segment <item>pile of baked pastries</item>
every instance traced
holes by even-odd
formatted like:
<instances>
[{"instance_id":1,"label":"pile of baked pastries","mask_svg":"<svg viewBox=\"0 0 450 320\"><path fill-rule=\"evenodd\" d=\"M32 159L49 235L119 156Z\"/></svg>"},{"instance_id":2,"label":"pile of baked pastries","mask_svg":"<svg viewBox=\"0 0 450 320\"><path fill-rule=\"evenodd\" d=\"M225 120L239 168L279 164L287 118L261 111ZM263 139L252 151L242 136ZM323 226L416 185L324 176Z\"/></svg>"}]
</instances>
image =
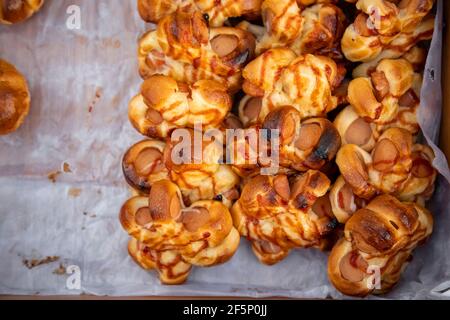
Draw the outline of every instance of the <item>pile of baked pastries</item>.
<instances>
[{"instance_id":1,"label":"pile of baked pastries","mask_svg":"<svg viewBox=\"0 0 450 320\"><path fill-rule=\"evenodd\" d=\"M120 212L120 221L131 237L128 247L129 253L141 267L158 271L161 281L166 284L183 284L194 266L207 267L227 262L237 250L241 236L250 244L256 257L264 264L273 265L286 258L293 249L313 247L331 251L328 262L328 278L337 289L347 295L362 296L387 292L396 284L414 249L431 235L433 224L432 214L423 206L433 194L436 172L432 165L434 154L430 147L417 142L420 131L416 116L420 103L420 92L428 42L432 36L434 24L433 0L361 0L357 1L293 0L250 0L192 1L138 0L138 9L142 19L157 26L140 37L138 52L139 69L143 82L139 92L129 103L129 118L133 126L146 138L130 148L123 157L123 172L135 195L125 203ZM278 142L274 144L271 135L257 135L258 148L279 156L279 170L269 175L263 171L269 164L252 147L247 136L231 140L239 160L229 164L223 158L230 145L210 138L200 132L212 129L221 132L277 132ZM201 162L192 154L184 154L181 161L174 161L174 154L181 154L179 129L190 134L194 147L201 145Z\"/></svg>"}]
</instances>

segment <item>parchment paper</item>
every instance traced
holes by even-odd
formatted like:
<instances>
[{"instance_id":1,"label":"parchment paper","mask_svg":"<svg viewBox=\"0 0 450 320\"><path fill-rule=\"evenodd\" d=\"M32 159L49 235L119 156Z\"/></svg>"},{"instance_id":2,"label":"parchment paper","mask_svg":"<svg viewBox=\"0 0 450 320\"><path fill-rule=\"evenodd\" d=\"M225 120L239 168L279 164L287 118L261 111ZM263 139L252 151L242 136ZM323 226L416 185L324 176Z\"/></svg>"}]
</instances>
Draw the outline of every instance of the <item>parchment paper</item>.
<instances>
[{"instance_id":1,"label":"parchment paper","mask_svg":"<svg viewBox=\"0 0 450 320\"><path fill-rule=\"evenodd\" d=\"M127 120L127 102L137 91L141 82L137 72L136 39L147 28L136 13L135 0L65 0L47 1L41 12L30 20L14 27L0 26L0 56L14 64L28 79L32 96L31 112L23 127L12 135L0 138L0 294L71 295L85 293L99 295L214 295L262 297L267 296L310 297L343 297L328 283L326 269L327 254L313 249L295 251L281 263L272 267L263 266L257 261L245 240L232 260L224 265L207 269L195 268L187 284L175 287L161 286L155 274L140 269L129 257L126 250L128 236L117 221L119 208L129 195L120 167L121 157L131 144L141 139ZM428 243L417 250L399 285L384 298L446 298L445 290L450 288L450 204L450 188L442 176L430 207L435 215L435 231ZM440 69L442 22L442 3L439 3L438 22L426 70L422 99L421 122L428 142L436 141L441 110ZM81 9L81 30L70 30L66 27L67 9L71 5L79 5ZM77 265L81 271L81 289L68 290L65 267ZM448 180L450 175L445 157L436 148L436 166ZM56 255L59 261L43 264L30 269L26 266Z\"/></svg>"}]
</instances>

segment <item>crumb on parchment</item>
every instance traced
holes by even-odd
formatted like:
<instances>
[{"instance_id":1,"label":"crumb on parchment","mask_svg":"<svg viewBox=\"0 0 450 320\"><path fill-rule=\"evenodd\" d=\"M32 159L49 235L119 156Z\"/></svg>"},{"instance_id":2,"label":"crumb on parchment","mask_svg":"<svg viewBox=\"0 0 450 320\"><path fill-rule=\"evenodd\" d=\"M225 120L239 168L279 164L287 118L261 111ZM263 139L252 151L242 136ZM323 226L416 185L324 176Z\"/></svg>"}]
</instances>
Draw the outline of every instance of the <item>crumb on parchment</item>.
<instances>
[{"instance_id":1,"label":"crumb on parchment","mask_svg":"<svg viewBox=\"0 0 450 320\"><path fill-rule=\"evenodd\" d=\"M61 258L58 256L48 256L42 259L23 259L22 261L23 263L27 268L31 270L32 269L39 266L52 263L57 261Z\"/></svg>"}]
</instances>

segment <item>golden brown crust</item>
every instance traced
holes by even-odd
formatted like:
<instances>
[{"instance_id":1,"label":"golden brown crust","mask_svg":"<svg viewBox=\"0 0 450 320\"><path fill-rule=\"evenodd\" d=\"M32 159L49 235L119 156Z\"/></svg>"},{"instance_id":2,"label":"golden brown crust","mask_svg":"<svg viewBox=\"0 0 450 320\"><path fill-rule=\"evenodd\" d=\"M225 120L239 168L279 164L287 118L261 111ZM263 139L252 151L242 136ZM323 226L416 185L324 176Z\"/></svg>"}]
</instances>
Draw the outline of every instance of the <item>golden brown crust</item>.
<instances>
[{"instance_id":1,"label":"golden brown crust","mask_svg":"<svg viewBox=\"0 0 450 320\"><path fill-rule=\"evenodd\" d=\"M242 178L257 174L263 169L268 170L275 165L280 166L279 170L288 173L294 171L299 171L303 172L312 169L319 170L332 161L337 153L341 145L341 139L339 133L331 122L324 118L312 118L302 121L300 114L293 106L283 106L269 113L261 126L253 125L245 129L232 140L234 156L233 168ZM247 104L251 104L251 100L256 98L250 98ZM243 113L247 112L244 107ZM275 164L273 158L277 159ZM274 137L278 137L276 142Z\"/></svg>"},{"instance_id":2,"label":"golden brown crust","mask_svg":"<svg viewBox=\"0 0 450 320\"><path fill-rule=\"evenodd\" d=\"M200 12L196 11L192 13L179 10L171 15L165 17L158 23L157 30L148 32L142 36L139 42L138 56L141 76L145 79L156 74L160 74L172 77L177 81L189 83L193 83L201 79L208 79L215 80L227 86L231 92L235 91L239 88L242 69L246 63L252 59L254 52L255 40L252 34L241 29L229 27L209 28L204 18Z\"/></svg>"},{"instance_id":3,"label":"golden brown crust","mask_svg":"<svg viewBox=\"0 0 450 320\"><path fill-rule=\"evenodd\" d=\"M177 186L168 180L161 180L153 185L149 197L134 197L127 201L122 208L120 214L120 221L125 230L135 239L130 242L129 247L130 255L142 266L147 269L157 269L160 274L160 278L163 283L174 284L184 282L188 275L191 265L202 266L212 266L227 261L234 254L239 244L239 236L233 225L230 213L224 205L217 201L199 201L194 203L189 207L185 207L181 197L181 193Z\"/></svg>"},{"instance_id":4,"label":"golden brown crust","mask_svg":"<svg viewBox=\"0 0 450 320\"><path fill-rule=\"evenodd\" d=\"M185 10L192 11L198 10L203 14L207 15L209 24L214 27L222 26L229 18L243 16L250 18L259 16L262 0L221 0L217 1L205 0L138 0L138 11L144 21L154 23L158 23L162 18L175 12L177 9L182 8Z\"/></svg>"},{"instance_id":5,"label":"golden brown crust","mask_svg":"<svg viewBox=\"0 0 450 320\"><path fill-rule=\"evenodd\" d=\"M356 8L361 11L352 24L345 30L342 40L342 51L348 60L366 62L376 59L381 55L385 58L397 58L409 50L420 41L431 39L434 27L433 18L426 17L433 7L434 0L403 1L401 4L397 5L390 1L384 0L358 0L356 3Z\"/></svg>"},{"instance_id":6,"label":"golden brown crust","mask_svg":"<svg viewBox=\"0 0 450 320\"><path fill-rule=\"evenodd\" d=\"M343 79L342 75L344 71L330 58L308 54L296 57L295 53L291 50L286 48L275 48L267 51L247 65L243 73L244 81L243 90L250 96L262 97L262 105L258 117L254 119L246 118L242 108L238 113L245 116L240 120L246 125L262 123L268 114L279 107L288 105L296 108L300 113L302 118L324 116L330 111L337 107L338 99L333 94L333 90L338 87ZM241 108L245 107L241 103Z\"/></svg>"},{"instance_id":7,"label":"golden brown crust","mask_svg":"<svg viewBox=\"0 0 450 320\"><path fill-rule=\"evenodd\" d=\"M290 47L297 55L309 53L329 56L337 59L341 59L342 55L340 51L340 40L347 24L345 15L340 8L332 4L331 1L307 1L311 4L316 4L306 7L306 3L299 3L294 0L264 0L262 7L262 15L265 28L260 26L252 25L247 22L242 22L239 27L252 32L257 38L257 43L256 52L258 55L269 49L283 47Z\"/></svg>"},{"instance_id":8,"label":"golden brown crust","mask_svg":"<svg viewBox=\"0 0 450 320\"><path fill-rule=\"evenodd\" d=\"M18 129L22 124L29 112L30 104L30 94L26 80L22 74L12 65L5 61L0 59L0 135L3 135L11 133Z\"/></svg>"},{"instance_id":9,"label":"golden brown crust","mask_svg":"<svg viewBox=\"0 0 450 320\"><path fill-rule=\"evenodd\" d=\"M341 145L341 139L339 133L331 122L324 118L311 118L301 122L301 115L295 108L287 106L275 110L268 114L262 126L263 129L272 130L278 130L280 134L279 153L280 164L284 167L292 168L298 171L306 171L309 169L319 170L333 159L337 153Z\"/></svg>"},{"instance_id":10,"label":"golden brown crust","mask_svg":"<svg viewBox=\"0 0 450 320\"><path fill-rule=\"evenodd\" d=\"M419 144L413 145L411 133L402 128L388 128L379 138L370 154L358 146L351 144L344 145L339 151L336 158L336 162L346 182L357 196L369 200L379 193L392 194L409 201L418 201L419 204L423 204L423 199L431 196L436 173L432 166L434 155L428 147Z\"/></svg>"},{"instance_id":11,"label":"golden brown crust","mask_svg":"<svg viewBox=\"0 0 450 320\"><path fill-rule=\"evenodd\" d=\"M369 77L363 77L357 78L351 81L348 88L348 100L360 117L364 118L367 121L374 122L381 125L386 124L395 120L399 112L399 100L413 87L414 75L414 71L411 64L406 59L385 59L381 60Z\"/></svg>"},{"instance_id":12,"label":"golden brown crust","mask_svg":"<svg viewBox=\"0 0 450 320\"><path fill-rule=\"evenodd\" d=\"M44 0L0 0L0 24L13 24L21 22L29 18L41 8L44 3Z\"/></svg>"},{"instance_id":13,"label":"golden brown crust","mask_svg":"<svg viewBox=\"0 0 450 320\"><path fill-rule=\"evenodd\" d=\"M334 228L335 224L328 206L324 205L328 200L326 194L330 185L328 178L323 173L311 170L295 178L290 183L287 176L282 174L274 176L257 176L248 180L244 186L240 198L234 205L231 211L234 223L240 234L251 241L253 250L260 261L266 264L274 264L286 257L291 249L301 247L320 246L323 237Z\"/></svg>"},{"instance_id":14,"label":"golden brown crust","mask_svg":"<svg viewBox=\"0 0 450 320\"><path fill-rule=\"evenodd\" d=\"M168 143L153 139L147 139L136 144L127 151L122 162L123 173L129 185L142 194L149 194L153 184L161 180L167 179L176 184L181 190L185 203L189 204L201 200L219 199L228 207L236 198L236 190L240 180L229 165L219 163L222 156L222 144L204 140L202 157L200 161L196 160L196 153L192 151L190 159L181 157L174 160L182 149L177 149L177 141L168 141ZM189 136L182 138L195 139L193 132L187 131Z\"/></svg>"},{"instance_id":15,"label":"golden brown crust","mask_svg":"<svg viewBox=\"0 0 450 320\"><path fill-rule=\"evenodd\" d=\"M345 237L338 242L332 250L328 263L328 274L331 282L337 289L347 295L360 296L366 296L372 293L381 293L390 290L398 281L404 266L415 247L432 233L433 221L431 214L424 208L416 204L404 203L389 195L383 195L374 199L364 208L357 211L348 221L345 227ZM374 277L373 272L379 272L380 278L380 288L370 285Z\"/></svg>"},{"instance_id":16,"label":"golden brown crust","mask_svg":"<svg viewBox=\"0 0 450 320\"><path fill-rule=\"evenodd\" d=\"M164 154L165 143L157 140L144 140L132 146L125 154L122 163L122 168L125 178L129 185L139 192L147 195L150 191L152 183L167 178L169 173L166 167L165 167L163 154Z\"/></svg>"},{"instance_id":17,"label":"golden brown crust","mask_svg":"<svg viewBox=\"0 0 450 320\"><path fill-rule=\"evenodd\" d=\"M141 93L130 101L129 108L129 119L133 125L141 134L156 138L165 138L169 136L171 131L175 129L184 127L191 128L201 125L203 130L205 130L219 126L230 111L232 104L232 100L225 86L213 80L200 80L191 85L183 83L178 83L171 77L159 75L155 75L146 79L141 87Z\"/></svg>"},{"instance_id":18,"label":"golden brown crust","mask_svg":"<svg viewBox=\"0 0 450 320\"><path fill-rule=\"evenodd\" d=\"M345 180L341 175L333 185L330 191L330 195L329 195L332 212L340 224L345 224L352 215L358 210L362 208L366 205L366 201L356 195L353 191L351 187Z\"/></svg>"}]
</instances>

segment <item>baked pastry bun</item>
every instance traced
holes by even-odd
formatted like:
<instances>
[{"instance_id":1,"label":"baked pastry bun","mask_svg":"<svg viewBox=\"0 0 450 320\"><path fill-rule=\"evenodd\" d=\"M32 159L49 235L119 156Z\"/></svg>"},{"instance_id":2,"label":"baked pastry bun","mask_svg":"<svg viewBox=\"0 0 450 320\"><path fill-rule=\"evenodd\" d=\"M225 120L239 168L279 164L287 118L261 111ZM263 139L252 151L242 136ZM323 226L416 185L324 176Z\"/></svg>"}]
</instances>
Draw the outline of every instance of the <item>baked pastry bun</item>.
<instances>
[{"instance_id":1,"label":"baked pastry bun","mask_svg":"<svg viewBox=\"0 0 450 320\"><path fill-rule=\"evenodd\" d=\"M434 0L416 1L402 1L397 4L391 1L385 0L358 0L355 7L360 11L355 20L345 31L341 42L342 50L346 58L351 61L358 62L367 62L379 58L380 54L383 58L397 58L417 44L419 41L431 39L434 27L434 18L428 16L433 6Z\"/></svg>"},{"instance_id":2,"label":"baked pastry bun","mask_svg":"<svg viewBox=\"0 0 450 320\"><path fill-rule=\"evenodd\" d=\"M253 58L255 45L254 36L249 32L237 28L227 27L210 28L200 12L187 12L179 9L176 12L160 20L156 30L148 32L142 36L139 42L138 57L140 74L144 79L157 74L169 76L177 81L192 84L199 80L215 80L225 85L232 93L240 89L241 74L242 68Z\"/></svg>"},{"instance_id":3,"label":"baked pastry bun","mask_svg":"<svg viewBox=\"0 0 450 320\"><path fill-rule=\"evenodd\" d=\"M254 253L262 263L272 265L284 259L289 253L291 249L303 247L321 247L324 236L336 226L336 222L332 214L327 193L330 183L327 177L319 171L310 170L303 174L290 179L285 175L265 176L259 175L248 180L242 190L241 196L231 209L234 223L240 234L251 242Z\"/></svg>"},{"instance_id":4,"label":"baked pastry bun","mask_svg":"<svg viewBox=\"0 0 450 320\"><path fill-rule=\"evenodd\" d=\"M0 24L13 24L21 22L29 18L41 8L44 3L44 0L0 0Z\"/></svg>"},{"instance_id":5,"label":"baked pastry bun","mask_svg":"<svg viewBox=\"0 0 450 320\"><path fill-rule=\"evenodd\" d=\"M333 90L337 88L343 79L345 71L330 58L308 54L296 57L295 53L289 48L275 48L267 51L248 64L245 68L243 74L244 79L243 91L249 96L263 99L256 103L248 104L255 101L250 99L240 104L239 114L244 125L260 124L270 112L279 107L288 105L298 109L302 118L323 116L337 107L338 101L337 97L333 95Z\"/></svg>"},{"instance_id":6,"label":"baked pastry bun","mask_svg":"<svg viewBox=\"0 0 450 320\"><path fill-rule=\"evenodd\" d=\"M186 149L182 147L179 140L170 140L166 143L155 139L147 139L136 144L127 151L122 162L123 173L128 184L140 194L148 194L151 190L153 184L161 180L169 180L180 188L185 203L190 204L199 200L219 200L230 207L233 201L239 197L237 187L240 183L240 179L230 166L222 163L223 145L209 141L203 141L203 151L200 155L201 159L196 158L197 154L194 150L191 154L179 157L180 153L186 152ZM186 131L190 135L181 139L195 139L192 131Z\"/></svg>"},{"instance_id":7,"label":"baked pastry bun","mask_svg":"<svg viewBox=\"0 0 450 320\"><path fill-rule=\"evenodd\" d=\"M389 128L379 138L370 154L358 146L351 144L344 145L339 151L336 158L336 162L344 179L356 195L367 200L371 199L378 194L385 193L394 195L401 199L412 201L419 197L423 204L423 197L428 199L431 195L436 173L432 166L434 155L428 147L419 144L413 145L412 136L407 130L399 128Z\"/></svg>"},{"instance_id":8,"label":"baked pastry bun","mask_svg":"<svg viewBox=\"0 0 450 320\"><path fill-rule=\"evenodd\" d=\"M211 27L221 27L230 18L244 16L247 18L252 18L260 15L261 4L262 0L221 0L217 1L205 0L138 0L138 10L141 17L145 22L158 23L162 18L175 12L177 9L182 8L185 10L199 11L206 16Z\"/></svg>"},{"instance_id":9,"label":"baked pastry bun","mask_svg":"<svg viewBox=\"0 0 450 320\"><path fill-rule=\"evenodd\" d=\"M364 297L370 294L377 294L386 293L399 281L401 274L410 258L412 251L432 233L433 225L433 219L431 213L421 206L414 203L402 203L393 196L383 195L374 199L364 208L357 211L347 222L345 226L344 236L332 249L328 262L328 275L331 282L339 291L347 295Z\"/></svg>"},{"instance_id":10,"label":"baked pastry bun","mask_svg":"<svg viewBox=\"0 0 450 320\"><path fill-rule=\"evenodd\" d=\"M141 134L156 138L167 138L172 130L185 127L192 128L199 125L204 130L217 127L222 123L232 107L232 100L225 86L218 82L213 80L199 80L191 85L179 82L168 76L154 75L145 80L141 87L141 93L132 99L129 105L129 119L133 125Z\"/></svg>"},{"instance_id":11,"label":"baked pastry bun","mask_svg":"<svg viewBox=\"0 0 450 320\"><path fill-rule=\"evenodd\" d=\"M243 130L241 135L237 135L233 142L233 149L227 151L234 152L233 167L238 174L245 177L260 173L262 169L269 170L277 166L277 173L280 169L285 173L297 171L303 172L312 169L319 170L329 163L336 155L341 145L341 139L338 132L332 123L325 118L311 118L302 121L300 112L292 106L284 106L274 110L267 115L264 121L260 126L254 125Z\"/></svg>"},{"instance_id":12,"label":"baked pastry bun","mask_svg":"<svg viewBox=\"0 0 450 320\"><path fill-rule=\"evenodd\" d=\"M246 21L241 22L238 27L253 33L257 39L256 54L259 55L269 49L283 47L288 47L294 51L297 55L309 53L327 56L338 59L342 59L342 54L340 51L340 40L347 24L345 15L340 8L330 3L333 1L304 1L302 5L294 0L264 0L262 7L262 16L265 27L253 25ZM318 4L307 7L305 3Z\"/></svg>"},{"instance_id":13,"label":"baked pastry bun","mask_svg":"<svg viewBox=\"0 0 450 320\"><path fill-rule=\"evenodd\" d=\"M13 132L21 126L29 112L30 104L30 95L26 79L24 77L15 67L4 60L0 59L0 135L5 135Z\"/></svg>"},{"instance_id":14,"label":"baked pastry bun","mask_svg":"<svg viewBox=\"0 0 450 320\"><path fill-rule=\"evenodd\" d=\"M262 128L269 130L278 130L280 139L278 153L281 166L291 168L302 172L311 169L319 170L333 159L337 153L341 145L341 139L339 133L331 122L325 118L312 118L301 121L301 114L294 107L286 106L277 109L268 114L263 123Z\"/></svg>"},{"instance_id":15,"label":"baked pastry bun","mask_svg":"<svg viewBox=\"0 0 450 320\"><path fill-rule=\"evenodd\" d=\"M168 178L169 172L164 163L164 150L166 146L166 143L153 139L147 139L139 142L132 146L125 154L122 161L122 168L124 176L129 185L141 194L149 194L152 184L158 181L163 180Z\"/></svg>"},{"instance_id":16,"label":"baked pastry bun","mask_svg":"<svg viewBox=\"0 0 450 320\"><path fill-rule=\"evenodd\" d=\"M179 188L173 183L167 180L162 180L153 184L149 197L134 197L127 201L122 208L120 214L120 220L122 225L132 238L128 246L130 254L138 264L147 269L155 269L159 272L161 281L167 284L179 284L185 281L192 265L206 267L223 263L230 259L237 249L240 241L238 231L234 228L230 213L226 206L217 201L197 201L187 208L184 204Z\"/></svg>"}]
</instances>

